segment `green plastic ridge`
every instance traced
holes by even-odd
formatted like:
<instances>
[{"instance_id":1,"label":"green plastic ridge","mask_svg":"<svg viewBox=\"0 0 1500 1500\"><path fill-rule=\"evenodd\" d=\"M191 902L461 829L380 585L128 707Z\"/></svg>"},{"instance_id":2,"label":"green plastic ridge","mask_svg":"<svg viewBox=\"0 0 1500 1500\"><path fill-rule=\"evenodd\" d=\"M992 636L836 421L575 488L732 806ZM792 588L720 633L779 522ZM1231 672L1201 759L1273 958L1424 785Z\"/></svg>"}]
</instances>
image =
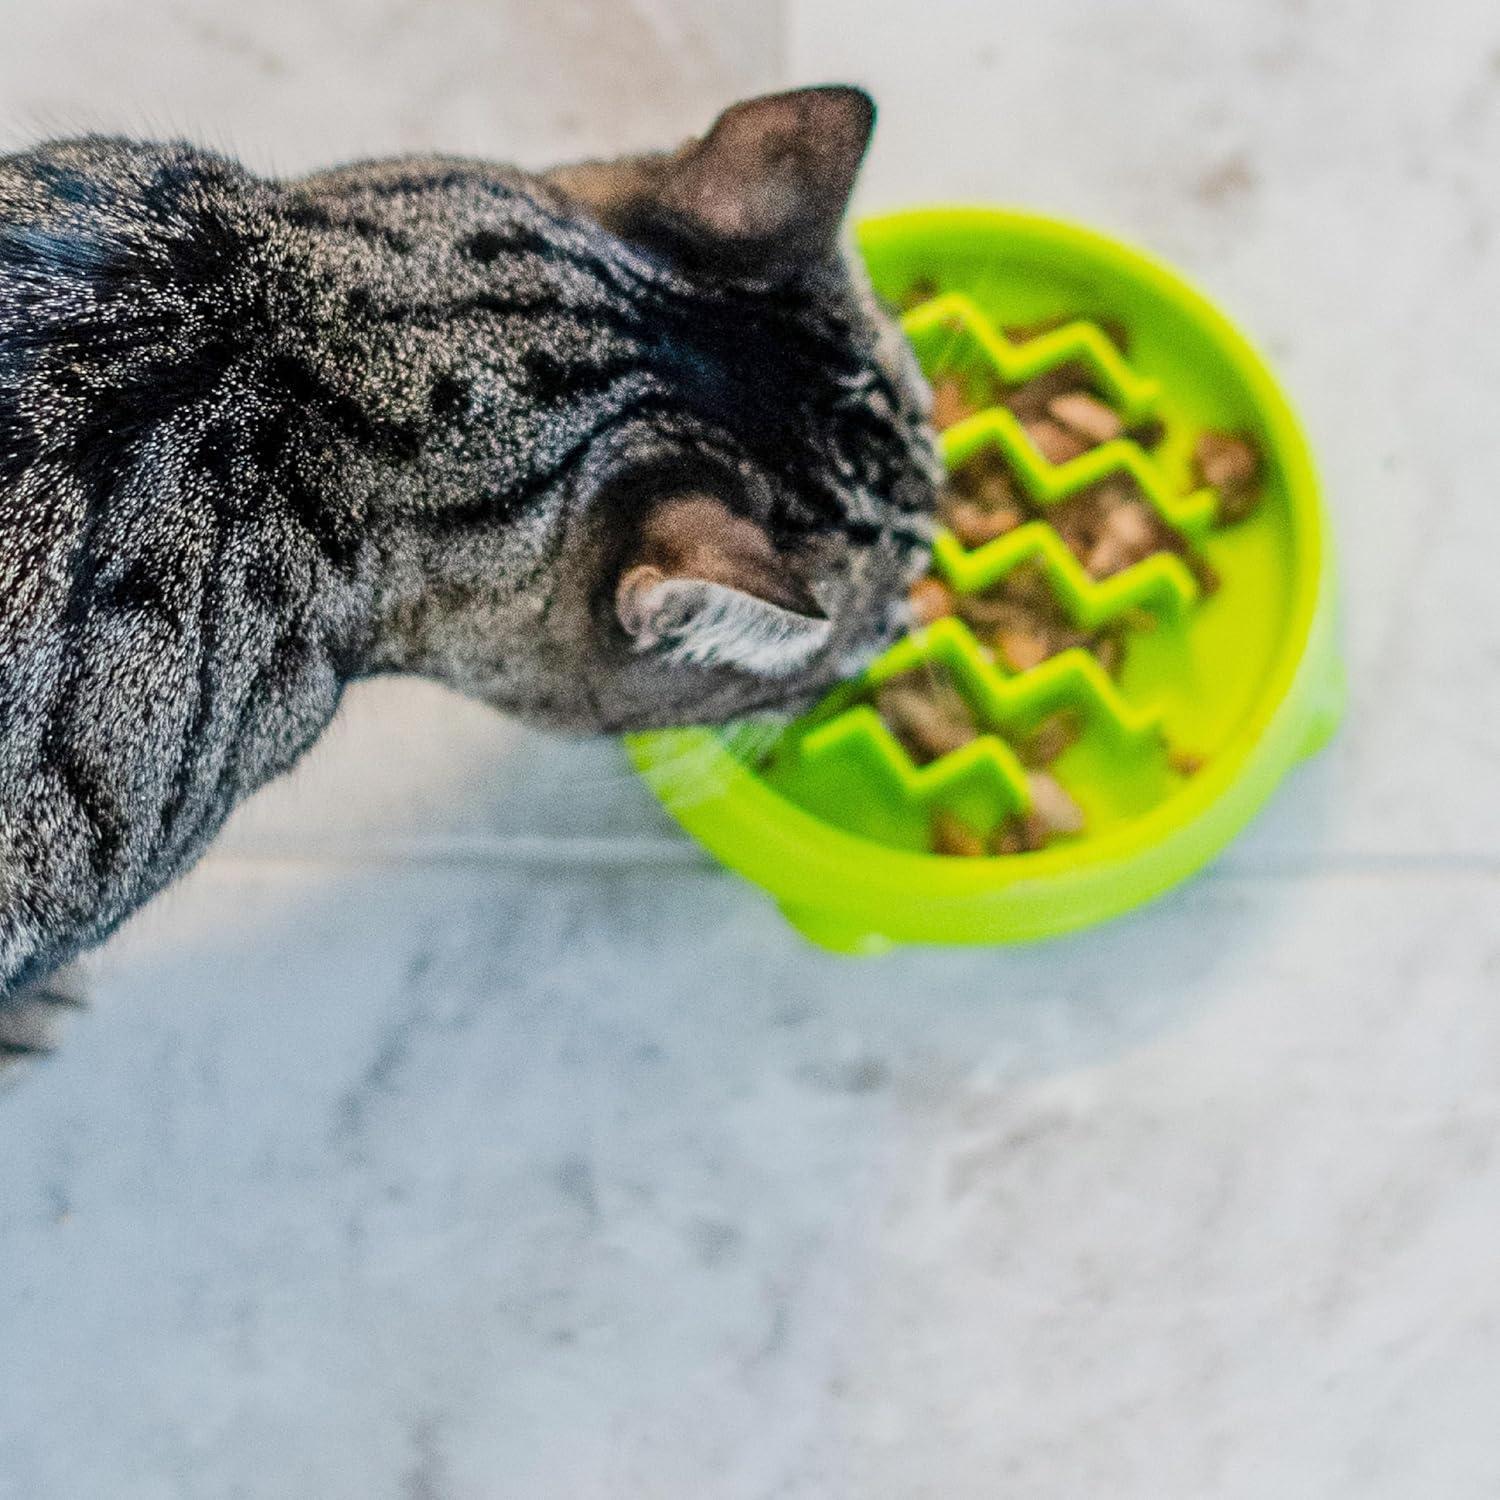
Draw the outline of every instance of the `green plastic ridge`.
<instances>
[{"instance_id":1,"label":"green plastic ridge","mask_svg":"<svg viewBox=\"0 0 1500 1500\"><path fill-rule=\"evenodd\" d=\"M1160 382L1139 375L1129 366L1114 343L1096 325L1080 319L1017 344L1011 342L973 300L963 293L949 293L927 300L905 313L901 321L904 330L920 355L930 349L936 335L967 337L980 348L985 363L1008 385L1018 385L1073 358L1090 371L1100 388L1130 421L1150 415L1161 395Z\"/></svg>"},{"instance_id":2,"label":"green plastic ridge","mask_svg":"<svg viewBox=\"0 0 1500 1500\"><path fill-rule=\"evenodd\" d=\"M893 645L854 686L837 695L794 740L793 752L810 766L855 755L907 806L930 810L961 786L980 786L1005 811L1027 811L1030 801L1026 769L1003 734L1026 731L1060 708L1078 712L1084 732L1099 730L1119 750L1164 745L1159 712L1132 707L1090 651L1069 649L1024 672L1013 672L991 659L965 624L945 618ZM936 571L961 595L982 593L1024 562L1035 561L1072 624L1096 631L1141 610L1171 621L1182 618L1201 597L1198 582L1179 556L1159 552L1104 580L1093 579L1051 526L1039 518L971 551L945 530L935 540ZM1127 473L1166 523L1191 538L1201 537L1216 517L1217 499L1210 489L1176 496L1136 443L1121 438L1059 466L1040 455L1010 411L992 407L955 426L941 437L950 473L986 445L998 449L1033 501L1046 508L1112 474ZM1079 320L1017 345L1007 340L966 296L951 294L925 302L903 320L914 336L960 323L1000 378L1013 385L1073 360L1088 367L1100 386L1132 417L1149 413L1159 396L1157 383L1139 378L1096 325ZM873 687L925 663L942 664L981 725L981 737L923 767L914 762L868 702L857 701Z\"/></svg>"},{"instance_id":3,"label":"green plastic ridge","mask_svg":"<svg viewBox=\"0 0 1500 1500\"><path fill-rule=\"evenodd\" d=\"M1069 649L1022 673L1010 673L989 659L966 626L954 619L943 619L893 645L849 692L851 696L927 663L943 666L987 734L924 766L917 766L870 705L861 702L824 717L796 737L793 752L811 764L863 751L866 763L878 766L890 790L911 806L926 808L935 805L960 782L983 785L1008 810L1025 811L1030 805L1027 774L1014 750L998 734L1027 731L1061 708L1078 712L1084 732L1098 728L1120 752L1165 746L1158 712L1130 705L1092 653L1080 648Z\"/></svg>"},{"instance_id":4,"label":"green plastic ridge","mask_svg":"<svg viewBox=\"0 0 1500 1500\"><path fill-rule=\"evenodd\" d=\"M982 593L1026 561L1037 560L1053 594L1074 625L1095 631L1128 616L1133 610L1144 610L1169 620L1180 619L1200 597L1199 585L1179 557L1159 552L1106 579L1094 580L1054 530L1043 522L1031 522L973 551L966 550L947 532L940 533L934 544L934 561L940 575L962 594Z\"/></svg>"}]
</instances>

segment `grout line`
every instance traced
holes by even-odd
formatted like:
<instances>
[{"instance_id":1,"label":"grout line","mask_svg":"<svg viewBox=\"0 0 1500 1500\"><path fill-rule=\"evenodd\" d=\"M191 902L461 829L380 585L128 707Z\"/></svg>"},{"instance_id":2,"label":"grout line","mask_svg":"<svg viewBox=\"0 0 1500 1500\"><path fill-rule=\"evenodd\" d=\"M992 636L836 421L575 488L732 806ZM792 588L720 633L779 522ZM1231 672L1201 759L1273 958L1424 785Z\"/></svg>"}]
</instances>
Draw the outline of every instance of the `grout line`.
<instances>
[{"instance_id":1,"label":"grout line","mask_svg":"<svg viewBox=\"0 0 1500 1500\"><path fill-rule=\"evenodd\" d=\"M1281 879L1358 876L1374 878L1418 878L1436 875L1500 878L1500 851L1459 850L1450 852L1428 851L1354 851L1296 854L1258 861L1252 856L1237 864L1229 854L1220 865L1203 872L1208 878Z\"/></svg>"},{"instance_id":2,"label":"grout line","mask_svg":"<svg viewBox=\"0 0 1500 1500\"><path fill-rule=\"evenodd\" d=\"M437 837L395 837L341 847L306 845L230 848L206 858L221 866L229 863L390 864L486 865L527 867L586 866L600 867L673 865L687 867L713 865L711 857L688 839L646 836L591 837L449 835Z\"/></svg>"},{"instance_id":3,"label":"grout line","mask_svg":"<svg viewBox=\"0 0 1500 1500\"><path fill-rule=\"evenodd\" d=\"M209 855L207 861L222 869L230 865L416 865L484 867L611 869L636 867L717 870L713 857L686 838L647 836L589 837L447 835L432 837L395 837L341 847L252 845ZM1500 852L1467 850L1450 853L1354 851L1249 858L1237 863L1232 854L1197 877L1212 881L1294 881L1324 877L1419 878L1437 875L1500 880Z\"/></svg>"}]
</instances>

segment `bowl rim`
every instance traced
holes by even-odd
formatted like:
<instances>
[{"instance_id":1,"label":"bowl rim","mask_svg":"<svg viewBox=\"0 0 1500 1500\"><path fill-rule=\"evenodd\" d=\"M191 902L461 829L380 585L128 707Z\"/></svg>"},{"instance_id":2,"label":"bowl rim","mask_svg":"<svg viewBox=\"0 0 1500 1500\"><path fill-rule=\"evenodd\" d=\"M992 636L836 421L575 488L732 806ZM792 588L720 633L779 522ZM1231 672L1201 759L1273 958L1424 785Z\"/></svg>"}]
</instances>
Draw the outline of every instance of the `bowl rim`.
<instances>
[{"instance_id":1,"label":"bowl rim","mask_svg":"<svg viewBox=\"0 0 1500 1500\"><path fill-rule=\"evenodd\" d=\"M1015 930L952 940L993 941L1065 931L1141 903L1204 865L1238 833L1294 763L1326 742L1342 710L1342 679L1335 636L1336 583L1329 526L1307 438L1264 359L1237 326L1191 283L1148 252L1084 226L1027 210L967 204L910 208L876 216L858 225L858 245L865 254L938 232L998 235L1054 254L1060 248L1143 284L1198 325L1247 389L1285 480L1295 568L1284 635L1260 691L1231 741L1206 769L1153 809L1075 847L1061 846L1033 853L962 860L895 848L834 827L790 801L739 760L711 728L658 731L628 738L628 753L669 812L718 857L806 916L886 928L876 903L917 901L922 910L1003 903L1016 909ZM1238 786L1242 807L1214 818ZM1025 914L1039 902L1056 910ZM902 930L924 923L896 920Z\"/></svg>"}]
</instances>

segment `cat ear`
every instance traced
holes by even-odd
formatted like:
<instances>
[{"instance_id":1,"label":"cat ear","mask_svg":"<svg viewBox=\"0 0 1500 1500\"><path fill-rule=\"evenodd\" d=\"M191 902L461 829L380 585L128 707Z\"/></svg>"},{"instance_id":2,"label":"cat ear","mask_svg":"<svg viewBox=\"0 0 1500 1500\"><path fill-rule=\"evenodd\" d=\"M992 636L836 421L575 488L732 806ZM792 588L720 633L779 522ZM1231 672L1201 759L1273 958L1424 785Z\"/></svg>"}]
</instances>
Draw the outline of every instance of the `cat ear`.
<instances>
[{"instance_id":1,"label":"cat ear","mask_svg":"<svg viewBox=\"0 0 1500 1500\"><path fill-rule=\"evenodd\" d=\"M795 673L827 643L832 627L810 594L786 566L765 530L711 496L690 493L659 500L643 525L635 553L619 573L614 595L615 616L637 652L660 650L676 661L705 666L727 665L770 678Z\"/></svg>"},{"instance_id":2,"label":"cat ear","mask_svg":"<svg viewBox=\"0 0 1500 1500\"><path fill-rule=\"evenodd\" d=\"M831 253L874 125L874 103L864 91L848 86L826 86L770 95L738 103L724 112L705 136L670 157L656 200L666 221L744 266L768 271L822 259Z\"/></svg>"},{"instance_id":3,"label":"cat ear","mask_svg":"<svg viewBox=\"0 0 1500 1500\"><path fill-rule=\"evenodd\" d=\"M724 112L706 134L672 154L630 162L563 169L552 176L558 186L589 203L609 226L623 235L659 244L687 258L748 275L778 275L827 258L833 251L858 170L873 129L875 106L866 92L852 86L829 85L764 96L736 104Z\"/></svg>"}]
</instances>

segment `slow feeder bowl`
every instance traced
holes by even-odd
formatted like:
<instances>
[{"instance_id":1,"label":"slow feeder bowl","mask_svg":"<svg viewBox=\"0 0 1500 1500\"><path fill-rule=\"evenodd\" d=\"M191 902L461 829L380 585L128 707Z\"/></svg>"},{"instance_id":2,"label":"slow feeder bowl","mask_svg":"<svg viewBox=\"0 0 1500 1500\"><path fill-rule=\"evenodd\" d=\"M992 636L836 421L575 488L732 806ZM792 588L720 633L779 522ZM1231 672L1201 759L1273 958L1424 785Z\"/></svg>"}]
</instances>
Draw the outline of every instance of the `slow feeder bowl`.
<instances>
[{"instance_id":1,"label":"slow feeder bowl","mask_svg":"<svg viewBox=\"0 0 1500 1500\"><path fill-rule=\"evenodd\" d=\"M1074 226L1026 214L974 208L906 211L863 224L859 242L878 292L899 303L917 286L934 292L905 315L904 326L928 375L957 374L977 392L1016 383L1067 360L1088 366L1097 389L1131 422L1159 414L1168 438L1152 452L1122 438L1057 467L1040 455L1008 411L989 407L943 433L943 458L953 468L987 447L998 450L1041 509L1124 467L1158 511L1218 573L1222 587L1206 598L1181 558L1160 553L1104 581L1092 580L1045 521L1032 522L972 552L942 534L935 567L959 593L982 590L1025 561L1037 560L1075 621L1086 628L1151 616L1152 629L1133 631L1118 681L1084 650L1066 651L1023 673L997 666L958 620L945 619L891 647L865 674L789 729L769 757L747 755L734 731L677 730L632 737L628 752L671 814L722 862L765 888L806 936L837 951L872 951L897 942L988 944L1043 938L1099 922L1153 898L1206 865L1243 829L1291 766L1326 743L1342 711L1330 540L1305 440L1265 365L1228 320L1180 278L1136 251ZM1034 853L972 859L929 854L930 814L945 807L982 829L1027 806L1026 776L1003 734L1025 732L1060 707L1075 710L1084 733L1051 769L1087 814L1087 832ZM860 698L861 689L925 660L943 663L991 733L919 769ZM1264 451L1265 499L1249 521L1216 530L1216 494L1191 488L1191 444L1204 428L1249 431ZM1061 313L1077 321L1016 345L999 329L1038 323ZM1128 359L1088 317L1118 321L1131 336ZM1189 753L1203 768L1179 775L1173 751Z\"/></svg>"}]
</instances>

